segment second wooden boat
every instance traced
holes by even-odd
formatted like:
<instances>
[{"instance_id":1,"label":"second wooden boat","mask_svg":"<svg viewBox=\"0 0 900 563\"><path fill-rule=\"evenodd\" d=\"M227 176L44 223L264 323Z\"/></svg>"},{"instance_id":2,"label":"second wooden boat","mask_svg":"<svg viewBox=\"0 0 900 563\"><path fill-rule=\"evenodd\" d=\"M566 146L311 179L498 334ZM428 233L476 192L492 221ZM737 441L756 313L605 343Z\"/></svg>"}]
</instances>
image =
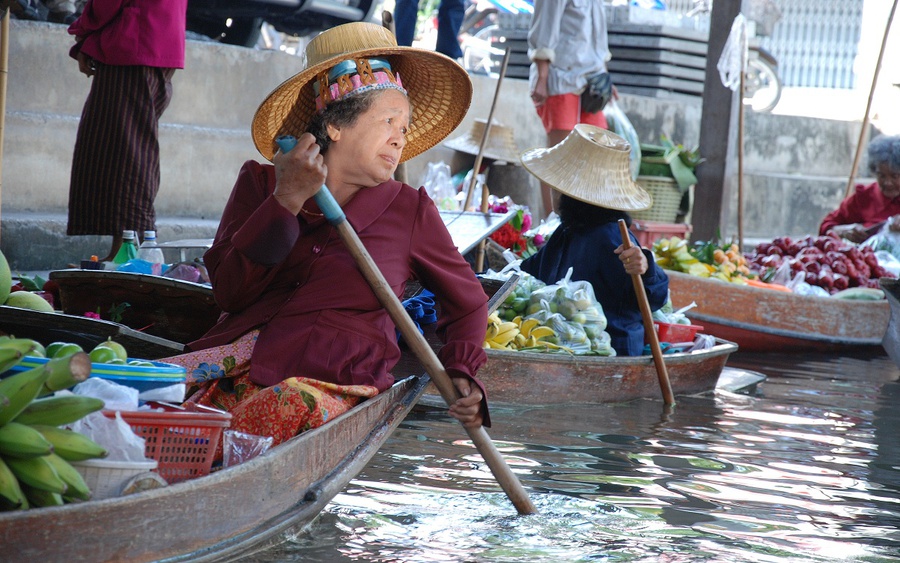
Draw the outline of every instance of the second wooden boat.
<instances>
[{"instance_id":1,"label":"second wooden boat","mask_svg":"<svg viewBox=\"0 0 900 563\"><path fill-rule=\"evenodd\" d=\"M890 308L886 301L843 300L826 297L805 296L792 293L727 283L668 270L670 292L674 308L681 308L694 302L697 306L685 313L693 323L704 327L704 332L737 343L741 352L806 352L810 351L831 352L837 349L880 348L890 317Z\"/></svg>"},{"instance_id":2,"label":"second wooden boat","mask_svg":"<svg viewBox=\"0 0 900 563\"><path fill-rule=\"evenodd\" d=\"M427 377L410 377L321 427L305 432L249 461L202 477L129 495L105 499L22 511L0 512L0 545L4 545L3 560L8 563L26 562L67 563L72 561L187 562L246 560L246 556L282 542L286 533L298 530L308 523L361 471L418 400L429 381Z\"/></svg>"}]
</instances>

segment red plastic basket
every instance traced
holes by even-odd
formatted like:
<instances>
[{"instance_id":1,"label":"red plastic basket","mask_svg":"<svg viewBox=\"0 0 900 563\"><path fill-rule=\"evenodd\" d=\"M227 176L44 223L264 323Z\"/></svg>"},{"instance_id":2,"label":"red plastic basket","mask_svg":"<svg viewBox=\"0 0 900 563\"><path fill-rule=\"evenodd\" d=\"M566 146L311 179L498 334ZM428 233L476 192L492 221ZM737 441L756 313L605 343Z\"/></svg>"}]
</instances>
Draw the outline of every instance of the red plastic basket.
<instances>
[{"instance_id":1,"label":"red plastic basket","mask_svg":"<svg viewBox=\"0 0 900 563\"><path fill-rule=\"evenodd\" d=\"M230 426L231 414L225 412L194 405L192 412L180 406L161 403L153 406L161 406L165 411L120 411L122 417L131 427L135 433L145 439L145 456L158 461L158 472L169 484L206 475L210 472L214 456L224 429ZM107 417L115 418L115 411L103 411Z\"/></svg>"},{"instance_id":2,"label":"red plastic basket","mask_svg":"<svg viewBox=\"0 0 900 563\"><path fill-rule=\"evenodd\" d=\"M697 325L673 324L654 321L654 325L657 327L658 339L661 342L678 343L689 342L693 342L697 332L701 331L705 327Z\"/></svg>"}]
</instances>

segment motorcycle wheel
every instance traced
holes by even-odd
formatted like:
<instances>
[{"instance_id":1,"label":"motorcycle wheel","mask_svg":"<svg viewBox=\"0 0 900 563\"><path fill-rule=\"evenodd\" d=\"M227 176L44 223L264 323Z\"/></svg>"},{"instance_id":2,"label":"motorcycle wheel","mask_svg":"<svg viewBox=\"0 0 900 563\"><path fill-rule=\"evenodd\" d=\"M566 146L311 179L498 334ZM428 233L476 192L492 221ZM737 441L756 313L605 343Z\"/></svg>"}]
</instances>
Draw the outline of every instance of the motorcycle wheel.
<instances>
[{"instance_id":1,"label":"motorcycle wheel","mask_svg":"<svg viewBox=\"0 0 900 563\"><path fill-rule=\"evenodd\" d=\"M759 58L749 58L745 79L743 103L755 111L762 112L771 112L776 106L780 99L782 84L775 68L766 61Z\"/></svg>"}]
</instances>

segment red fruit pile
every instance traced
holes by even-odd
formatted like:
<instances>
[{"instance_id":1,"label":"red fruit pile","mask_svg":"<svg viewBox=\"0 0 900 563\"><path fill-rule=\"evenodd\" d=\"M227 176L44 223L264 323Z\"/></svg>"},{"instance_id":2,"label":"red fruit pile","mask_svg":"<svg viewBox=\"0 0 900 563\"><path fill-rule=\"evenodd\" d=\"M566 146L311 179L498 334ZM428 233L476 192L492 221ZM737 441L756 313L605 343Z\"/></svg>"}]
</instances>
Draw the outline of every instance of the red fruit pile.
<instances>
[{"instance_id":1,"label":"red fruit pile","mask_svg":"<svg viewBox=\"0 0 900 563\"><path fill-rule=\"evenodd\" d=\"M757 246L754 253L747 256L751 270L758 272L762 279L769 279L777 269L787 262L794 276L803 271L806 283L824 288L831 294L852 287L862 287L877 288L879 277L896 277L879 265L873 249L869 247L859 247L843 239L830 235L816 236L809 236L796 240L786 237L775 238L771 243L762 243Z\"/></svg>"}]
</instances>

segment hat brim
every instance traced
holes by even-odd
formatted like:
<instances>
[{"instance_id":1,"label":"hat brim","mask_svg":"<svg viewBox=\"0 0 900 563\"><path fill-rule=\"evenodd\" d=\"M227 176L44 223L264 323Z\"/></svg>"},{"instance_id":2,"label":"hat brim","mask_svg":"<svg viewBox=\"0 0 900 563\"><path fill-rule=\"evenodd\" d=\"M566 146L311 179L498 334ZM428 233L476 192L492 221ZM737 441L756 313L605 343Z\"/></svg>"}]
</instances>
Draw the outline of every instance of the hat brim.
<instances>
[{"instance_id":1,"label":"hat brim","mask_svg":"<svg viewBox=\"0 0 900 563\"><path fill-rule=\"evenodd\" d=\"M473 138L469 134L443 142L443 145L448 148L475 156L477 156L480 148L480 141L476 144ZM520 165L519 155L512 152L499 152L495 151L490 147L485 147L481 154L485 158L506 162L511 164Z\"/></svg>"},{"instance_id":2,"label":"hat brim","mask_svg":"<svg viewBox=\"0 0 900 563\"><path fill-rule=\"evenodd\" d=\"M299 136L305 132L316 110L315 98L312 83L320 72L329 69L344 60L379 57L388 59L394 73L399 75L407 92L411 107L411 118L401 162L408 160L435 146L448 136L463 120L471 103L473 91L471 80L467 72L453 60L440 53L409 47L381 47L340 54L309 67L285 81L271 92L258 108L251 127L253 141L260 154L268 160L272 159L276 151L275 139L283 135Z\"/></svg>"},{"instance_id":3,"label":"hat brim","mask_svg":"<svg viewBox=\"0 0 900 563\"><path fill-rule=\"evenodd\" d=\"M565 140L550 148L533 148L521 154L521 163L528 171L544 183L573 198L597 206L623 211L639 211L651 208L653 201L652 196L631 178L629 163L630 145L623 139L607 131L594 128L615 139L620 146L600 145L587 137L593 133L592 127L579 124Z\"/></svg>"}]
</instances>

